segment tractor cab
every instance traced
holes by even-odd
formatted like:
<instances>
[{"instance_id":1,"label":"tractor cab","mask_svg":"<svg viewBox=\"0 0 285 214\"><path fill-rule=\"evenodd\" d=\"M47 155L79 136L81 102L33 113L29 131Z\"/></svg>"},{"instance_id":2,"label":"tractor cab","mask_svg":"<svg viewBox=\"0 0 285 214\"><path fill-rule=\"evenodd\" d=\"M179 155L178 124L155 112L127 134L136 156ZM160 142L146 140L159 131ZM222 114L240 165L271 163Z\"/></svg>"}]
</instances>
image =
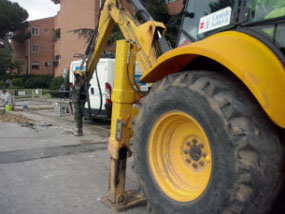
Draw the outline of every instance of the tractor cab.
<instances>
[{"instance_id":1,"label":"tractor cab","mask_svg":"<svg viewBox=\"0 0 285 214\"><path fill-rule=\"evenodd\" d=\"M234 30L246 33L260 40L276 52L276 51L284 57L285 53L285 0L201 0L197 1L189 0L186 3L183 15L182 23L178 39L178 46L186 45L203 39L218 32L228 30Z\"/></svg>"}]
</instances>

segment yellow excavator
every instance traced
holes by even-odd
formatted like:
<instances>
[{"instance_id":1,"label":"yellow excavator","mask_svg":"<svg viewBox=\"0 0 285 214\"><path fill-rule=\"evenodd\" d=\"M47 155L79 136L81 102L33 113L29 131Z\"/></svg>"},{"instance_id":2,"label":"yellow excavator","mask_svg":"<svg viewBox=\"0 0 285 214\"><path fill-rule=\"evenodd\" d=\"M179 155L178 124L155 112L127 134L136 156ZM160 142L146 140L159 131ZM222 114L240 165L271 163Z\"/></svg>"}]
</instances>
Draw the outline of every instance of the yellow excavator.
<instances>
[{"instance_id":1,"label":"yellow excavator","mask_svg":"<svg viewBox=\"0 0 285 214\"><path fill-rule=\"evenodd\" d=\"M154 21L139 0L131 0L133 5L139 15L135 16L133 11L128 11L124 3L119 0L105 0L101 8L98 26L95 31L86 54L87 58L86 79L90 80L115 25L119 27L125 39L117 42L116 51L115 80L112 92L112 117L108 151L111 157L108 195L102 198L103 202L118 211L147 202L148 206L154 213L225 214L264 214L269 213L283 187L284 181L285 75L285 0L186 0L176 48L171 48L165 38L165 24ZM134 156L134 166L142 192L125 191L126 160L129 156ZM134 71L137 61L143 73L140 81L149 85L150 89L147 94L141 92L140 87L134 79Z\"/></svg>"}]
</instances>

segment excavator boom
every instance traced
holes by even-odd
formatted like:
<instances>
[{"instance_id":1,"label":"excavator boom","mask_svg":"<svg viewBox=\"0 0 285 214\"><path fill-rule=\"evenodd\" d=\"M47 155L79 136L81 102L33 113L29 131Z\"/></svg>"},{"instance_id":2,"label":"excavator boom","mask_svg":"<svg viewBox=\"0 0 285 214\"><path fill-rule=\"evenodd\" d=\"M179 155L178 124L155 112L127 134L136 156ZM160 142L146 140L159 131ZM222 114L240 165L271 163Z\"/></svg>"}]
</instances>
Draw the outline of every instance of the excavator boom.
<instances>
[{"instance_id":1,"label":"excavator boom","mask_svg":"<svg viewBox=\"0 0 285 214\"><path fill-rule=\"evenodd\" d=\"M87 69L86 69L88 80L90 81L97 64L103 52L112 33L112 31L115 25L118 25L125 39L125 40L134 42L136 46L137 52L136 58L141 69L143 73L146 73L156 62L157 57L162 54L162 50L167 50L167 48L159 46L160 42L157 42L162 39L165 32L165 25L162 23L153 21L150 15L143 8L140 2L136 0L134 0L134 5L138 7L138 11L142 11L143 16L145 21L146 19L150 20L142 24L129 12L122 5L120 0L106 0L103 4L100 13L100 18L98 23L97 32L94 36L93 40L93 44L88 58Z\"/></svg>"}]
</instances>

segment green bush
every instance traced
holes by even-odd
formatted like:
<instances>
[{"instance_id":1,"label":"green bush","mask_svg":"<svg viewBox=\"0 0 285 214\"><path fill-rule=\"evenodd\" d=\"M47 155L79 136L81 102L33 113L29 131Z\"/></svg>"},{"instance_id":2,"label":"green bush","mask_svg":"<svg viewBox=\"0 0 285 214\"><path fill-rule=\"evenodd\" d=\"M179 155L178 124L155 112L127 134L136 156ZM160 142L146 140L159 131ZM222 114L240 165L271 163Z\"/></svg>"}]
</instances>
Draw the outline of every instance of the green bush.
<instances>
[{"instance_id":1,"label":"green bush","mask_svg":"<svg viewBox=\"0 0 285 214\"><path fill-rule=\"evenodd\" d=\"M19 89L23 89L23 87L19 86L14 86L14 85L8 89L13 89L11 90L15 89L13 90L17 89L15 90Z\"/></svg>"},{"instance_id":2,"label":"green bush","mask_svg":"<svg viewBox=\"0 0 285 214\"><path fill-rule=\"evenodd\" d=\"M25 84L25 88L31 89L34 88L41 88L41 84L39 80L41 80L37 77L32 77L28 79L24 82Z\"/></svg>"},{"instance_id":3,"label":"green bush","mask_svg":"<svg viewBox=\"0 0 285 214\"><path fill-rule=\"evenodd\" d=\"M24 88L24 84L22 79L18 78L16 78L12 80L12 85L13 87L17 87Z\"/></svg>"},{"instance_id":4,"label":"green bush","mask_svg":"<svg viewBox=\"0 0 285 214\"><path fill-rule=\"evenodd\" d=\"M53 78L51 82L50 87L51 92L50 93L52 97L58 97L60 96L58 92L60 85L64 82L64 78L61 76Z\"/></svg>"},{"instance_id":5,"label":"green bush","mask_svg":"<svg viewBox=\"0 0 285 214\"><path fill-rule=\"evenodd\" d=\"M34 76L27 79L26 79L25 83L25 87L30 89L39 88L49 88L50 86L51 81L52 77L53 76L44 75L46 76Z\"/></svg>"},{"instance_id":6,"label":"green bush","mask_svg":"<svg viewBox=\"0 0 285 214\"><path fill-rule=\"evenodd\" d=\"M22 76L17 76L17 78L22 79L23 82L25 83L27 79L37 76L35 75L20 75Z\"/></svg>"},{"instance_id":7,"label":"green bush","mask_svg":"<svg viewBox=\"0 0 285 214\"><path fill-rule=\"evenodd\" d=\"M12 79L12 75L9 73L4 73L6 74L1 74L0 79L1 80L5 81L7 79Z\"/></svg>"},{"instance_id":8,"label":"green bush","mask_svg":"<svg viewBox=\"0 0 285 214\"><path fill-rule=\"evenodd\" d=\"M0 80L0 89L3 89L5 86L5 82L2 80Z\"/></svg>"},{"instance_id":9,"label":"green bush","mask_svg":"<svg viewBox=\"0 0 285 214\"><path fill-rule=\"evenodd\" d=\"M24 87L29 89L42 88L48 88L50 87L51 79L54 77L51 75L24 75L16 77L23 80L22 81L24 82Z\"/></svg>"}]
</instances>

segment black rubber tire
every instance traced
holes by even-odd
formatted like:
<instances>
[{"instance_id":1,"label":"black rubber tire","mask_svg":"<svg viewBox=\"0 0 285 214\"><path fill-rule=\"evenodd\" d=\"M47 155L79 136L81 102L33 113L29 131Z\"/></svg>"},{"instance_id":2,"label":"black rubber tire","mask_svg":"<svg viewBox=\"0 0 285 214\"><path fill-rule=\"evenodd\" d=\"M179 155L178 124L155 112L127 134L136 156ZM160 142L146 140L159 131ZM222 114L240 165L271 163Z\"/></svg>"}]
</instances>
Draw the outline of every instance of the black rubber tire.
<instances>
[{"instance_id":1,"label":"black rubber tire","mask_svg":"<svg viewBox=\"0 0 285 214\"><path fill-rule=\"evenodd\" d=\"M265 114L253 97L242 84L232 77L209 71L192 71L170 75L154 85L150 94L143 99L138 116L134 122L134 135L132 139L135 167L142 190L154 213L171 214L178 213L201 214L264 214L268 212L280 188L283 160L283 151L277 129ZM212 157L212 173L208 187L200 197L194 201L186 203L177 202L166 196L155 181L148 163L148 139L153 126L158 118L164 113L177 110L187 113L196 119L204 129L210 142Z\"/></svg>"}]
</instances>

